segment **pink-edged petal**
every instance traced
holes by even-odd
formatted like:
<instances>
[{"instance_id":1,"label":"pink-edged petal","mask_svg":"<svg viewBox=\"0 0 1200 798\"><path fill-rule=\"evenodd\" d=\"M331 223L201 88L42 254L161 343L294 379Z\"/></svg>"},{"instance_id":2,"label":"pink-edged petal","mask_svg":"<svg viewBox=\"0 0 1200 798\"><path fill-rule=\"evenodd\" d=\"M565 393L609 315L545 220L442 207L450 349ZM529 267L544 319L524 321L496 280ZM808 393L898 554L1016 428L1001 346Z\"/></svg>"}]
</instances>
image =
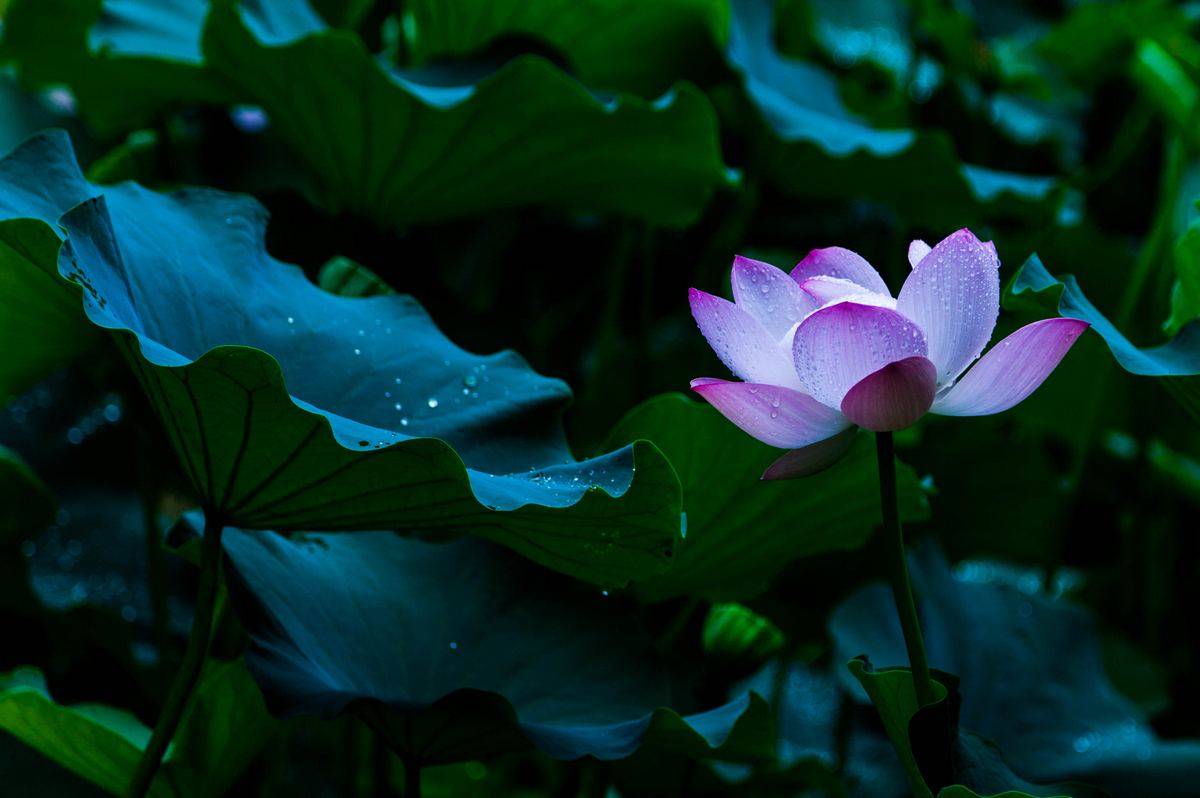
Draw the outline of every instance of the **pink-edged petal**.
<instances>
[{"instance_id":1,"label":"pink-edged petal","mask_svg":"<svg viewBox=\"0 0 1200 798\"><path fill-rule=\"evenodd\" d=\"M936 368L927 357L914 356L888 364L859 381L848 391L841 404L841 410L846 417L863 428L876 432L901 430L915 423L931 408L936 390Z\"/></svg>"},{"instance_id":2,"label":"pink-edged petal","mask_svg":"<svg viewBox=\"0 0 1200 798\"><path fill-rule=\"evenodd\" d=\"M803 393L774 385L733 382L709 378L701 378L691 381L691 387L723 415L746 433L763 442L779 448L799 448L824 439L844 429L848 424L841 413L825 406Z\"/></svg>"},{"instance_id":3,"label":"pink-edged petal","mask_svg":"<svg viewBox=\"0 0 1200 798\"><path fill-rule=\"evenodd\" d=\"M788 355L788 348L781 345L777 337L772 335L751 315L731 302L693 288L689 290L689 299L693 315L702 333L723 363L736 375L745 381L775 384L798 388L799 381Z\"/></svg>"},{"instance_id":4,"label":"pink-edged petal","mask_svg":"<svg viewBox=\"0 0 1200 798\"><path fill-rule=\"evenodd\" d=\"M963 229L949 236L934 247L910 273L897 298L897 310L918 324L924 331L928 340L928 355L937 368L939 385L950 384L982 351L992 334L999 311L999 275L994 250L981 243L969 230Z\"/></svg>"},{"instance_id":5,"label":"pink-edged petal","mask_svg":"<svg viewBox=\"0 0 1200 798\"><path fill-rule=\"evenodd\" d=\"M891 296L890 291L880 275L867 261L857 254L847 249L838 246L812 250L791 272L791 277L799 284L810 278L822 275L850 280L871 292Z\"/></svg>"},{"instance_id":6,"label":"pink-edged petal","mask_svg":"<svg viewBox=\"0 0 1200 798\"><path fill-rule=\"evenodd\" d=\"M911 242L908 249L907 256L911 267L915 269L920 262L931 250L931 247L924 241L918 239Z\"/></svg>"},{"instance_id":7,"label":"pink-edged petal","mask_svg":"<svg viewBox=\"0 0 1200 798\"><path fill-rule=\"evenodd\" d=\"M851 426L839 433L813 444L787 452L772 463L761 476L762 480L775 480L792 479L810 476L827 469L842 459L854 443L858 431L856 427Z\"/></svg>"},{"instance_id":8,"label":"pink-edged petal","mask_svg":"<svg viewBox=\"0 0 1200 798\"><path fill-rule=\"evenodd\" d=\"M931 412L956 416L973 416L994 414L1011 408L1029 396L1047 378L1081 334L1090 326L1087 322L1068 318L1053 318L1031 323L1017 330L998 343L973 366L957 383L934 402Z\"/></svg>"},{"instance_id":9,"label":"pink-edged petal","mask_svg":"<svg viewBox=\"0 0 1200 798\"><path fill-rule=\"evenodd\" d=\"M893 309L848 301L842 301L819 309L802 322L796 332L793 344L793 354L802 389L821 402L832 408L839 408L848 390L866 376L891 363L908 357L927 354L926 336L917 325Z\"/></svg>"},{"instance_id":10,"label":"pink-edged petal","mask_svg":"<svg viewBox=\"0 0 1200 798\"><path fill-rule=\"evenodd\" d=\"M822 306L838 300L854 300L863 303L895 308L895 300L888 295L865 291L862 286L850 280L822 275L805 279L800 285L800 288L815 299Z\"/></svg>"},{"instance_id":11,"label":"pink-edged petal","mask_svg":"<svg viewBox=\"0 0 1200 798\"><path fill-rule=\"evenodd\" d=\"M785 272L770 264L737 256L732 267L731 281L736 304L758 320L774 338L779 339L799 320L817 308L818 304L797 285Z\"/></svg>"}]
</instances>

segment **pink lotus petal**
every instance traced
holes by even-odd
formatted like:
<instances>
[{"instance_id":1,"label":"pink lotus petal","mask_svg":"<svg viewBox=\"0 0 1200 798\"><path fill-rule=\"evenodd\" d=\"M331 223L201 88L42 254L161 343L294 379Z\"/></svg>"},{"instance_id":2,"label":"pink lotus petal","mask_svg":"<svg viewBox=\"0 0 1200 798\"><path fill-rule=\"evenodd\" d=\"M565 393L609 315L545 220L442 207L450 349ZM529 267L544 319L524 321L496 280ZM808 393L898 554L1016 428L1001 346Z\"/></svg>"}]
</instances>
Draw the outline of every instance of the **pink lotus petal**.
<instances>
[{"instance_id":1,"label":"pink lotus petal","mask_svg":"<svg viewBox=\"0 0 1200 798\"><path fill-rule=\"evenodd\" d=\"M865 291L862 286L850 280L823 275L819 275L804 280L800 285L801 289L815 299L819 305L825 305L838 300L854 298L864 299L863 304L872 304L888 307L895 307L895 301L889 296Z\"/></svg>"},{"instance_id":2,"label":"pink lotus petal","mask_svg":"<svg viewBox=\"0 0 1200 798\"><path fill-rule=\"evenodd\" d=\"M823 440L805 447L791 450L773 462L762 474L761 480L778 480L799 478L813 475L830 467L842 459L854 443L858 430L852 426L841 432Z\"/></svg>"},{"instance_id":3,"label":"pink lotus petal","mask_svg":"<svg viewBox=\"0 0 1200 798\"><path fill-rule=\"evenodd\" d=\"M803 393L774 385L733 382L709 378L700 378L692 381L691 386L695 391L738 427L756 439L779 448L799 448L824 439L844 429L849 424L839 412L825 406Z\"/></svg>"},{"instance_id":4,"label":"pink lotus petal","mask_svg":"<svg viewBox=\"0 0 1200 798\"><path fill-rule=\"evenodd\" d=\"M731 302L693 288L689 290L689 298L693 315L701 331L718 357L732 372L743 380L799 388L799 381L788 355L788 350L751 315Z\"/></svg>"},{"instance_id":5,"label":"pink lotus petal","mask_svg":"<svg viewBox=\"0 0 1200 798\"><path fill-rule=\"evenodd\" d=\"M845 279L854 282L871 292L891 296L888 287L876 270L863 258L850 250L839 247L828 247L811 251L791 272L791 277L799 284L812 277L827 276Z\"/></svg>"},{"instance_id":6,"label":"pink lotus petal","mask_svg":"<svg viewBox=\"0 0 1200 798\"><path fill-rule=\"evenodd\" d=\"M796 332L793 344L793 355L801 386L804 391L831 408L839 408L848 390L865 377L892 362L916 355L924 356L928 353L925 335L917 325L893 309L849 301L842 301L819 309L802 322Z\"/></svg>"},{"instance_id":7,"label":"pink lotus petal","mask_svg":"<svg viewBox=\"0 0 1200 798\"><path fill-rule=\"evenodd\" d=\"M949 236L932 249L910 273L897 298L897 310L918 324L928 337L929 357L938 369L938 384L945 385L952 381L980 354L990 338L999 312L999 277L994 247L990 248L981 243L969 230L963 229Z\"/></svg>"},{"instance_id":8,"label":"pink lotus petal","mask_svg":"<svg viewBox=\"0 0 1200 798\"><path fill-rule=\"evenodd\" d=\"M1001 264L998 252L994 242L990 241L987 241L982 244L988 252L993 262L994 268L999 269Z\"/></svg>"},{"instance_id":9,"label":"pink lotus petal","mask_svg":"<svg viewBox=\"0 0 1200 798\"><path fill-rule=\"evenodd\" d=\"M924 241L919 239L911 242L909 246L907 256L911 267L915 269L922 259L931 251L931 247Z\"/></svg>"},{"instance_id":10,"label":"pink lotus petal","mask_svg":"<svg viewBox=\"0 0 1200 798\"><path fill-rule=\"evenodd\" d=\"M1026 398L1047 378L1081 334L1090 326L1087 322L1069 318L1052 318L1031 323L1017 330L998 343L953 386L934 402L932 412L956 416L973 416L994 414L1011 408Z\"/></svg>"},{"instance_id":11,"label":"pink lotus petal","mask_svg":"<svg viewBox=\"0 0 1200 798\"><path fill-rule=\"evenodd\" d=\"M848 391L841 404L841 410L846 417L863 428L876 432L900 430L912 425L931 408L936 390L936 368L927 357L915 356L891 363L862 379Z\"/></svg>"},{"instance_id":12,"label":"pink lotus petal","mask_svg":"<svg viewBox=\"0 0 1200 798\"><path fill-rule=\"evenodd\" d=\"M818 306L785 272L770 264L737 256L732 267L731 281L736 304L760 322L773 337L780 338L797 322Z\"/></svg>"}]
</instances>

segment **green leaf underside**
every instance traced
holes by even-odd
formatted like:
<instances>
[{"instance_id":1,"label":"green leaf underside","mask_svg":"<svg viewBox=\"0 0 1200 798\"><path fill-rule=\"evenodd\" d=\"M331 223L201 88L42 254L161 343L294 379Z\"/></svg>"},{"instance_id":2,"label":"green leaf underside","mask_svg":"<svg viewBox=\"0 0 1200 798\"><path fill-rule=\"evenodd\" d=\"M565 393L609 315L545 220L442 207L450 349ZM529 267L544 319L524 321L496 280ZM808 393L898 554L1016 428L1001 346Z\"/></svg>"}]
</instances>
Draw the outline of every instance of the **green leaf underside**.
<instances>
[{"instance_id":1,"label":"green leaf underside","mask_svg":"<svg viewBox=\"0 0 1200 798\"><path fill-rule=\"evenodd\" d=\"M241 661L209 664L149 794L155 798L214 798L223 795L261 748L273 726L260 694ZM53 761L111 793L123 793L152 731L130 713L109 706L90 704L67 706L56 703L48 692L42 674L34 668L21 668L0 676L0 727Z\"/></svg>"},{"instance_id":2,"label":"green leaf underside","mask_svg":"<svg viewBox=\"0 0 1200 798\"><path fill-rule=\"evenodd\" d=\"M1200 763L1200 740L1164 741L1157 738L1138 706L1115 690L1106 673L1097 632L1090 616L1076 606L1019 589L1005 568L991 563L969 564L956 575L931 547L911 559L914 588L918 595L930 665L959 675L962 696L960 745L978 777L993 777L1001 767L1027 781L1022 784L989 784L993 789L1016 787L1031 793L1070 794L1076 798L1095 796L1096 789L1061 784L1075 779L1117 795L1137 795L1141 798L1182 798L1191 794ZM898 626L889 614L891 598L886 588L878 584L855 593L831 616L830 629L839 658L863 654L878 662L905 662L904 645ZM1035 784L1060 784L1043 790Z\"/></svg>"},{"instance_id":3,"label":"green leaf underside","mask_svg":"<svg viewBox=\"0 0 1200 798\"><path fill-rule=\"evenodd\" d=\"M602 99L540 57L521 57L493 71L476 66L392 73L351 32L327 29L306 3L260 0L237 6L230 0L218 0L208 12L198 1L163 5L143 0L57 0L52 4L17 2L6 35L6 48L30 79L66 81L76 89L94 124L104 129L142 123L157 109L184 103L253 102L269 112L272 129L310 170L330 211L351 211L388 228L542 202L580 210L621 213L670 226L695 220L714 190L731 179L721 159L716 118L705 96L686 84L651 102L628 96ZM298 74L305 76L303 91L296 91Z\"/></svg>"},{"instance_id":4,"label":"green leaf underside","mask_svg":"<svg viewBox=\"0 0 1200 798\"><path fill-rule=\"evenodd\" d=\"M289 538L228 528L225 535L235 605L253 641L246 659L273 710L284 715L335 716L347 711L361 715L403 756L427 764L454 762L534 746L553 757L571 760L589 754L602 759L624 758L645 743L692 755L758 758L768 754L769 722L763 701L749 692L712 711L684 717L667 708L668 685L651 643L630 615L608 605L611 600L592 590L564 594L561 580L496 547L477 541L426 543L379 531Z\"/></svg>"},{"instance_id":5,"label":"green leaf underside","mask_svg":"<svg viewBox=\"0 0 1200 798\"><path fill-rule=\"evenodd\" d=\"M858 200L870 199L888 204L913 224L950 229L983 215L1046 219L1052 216L1062 194L1053 178L1004 172L960 162L949 136L937 131L873 128L843 105L834 76L817 66L787 58L777 51L773 38L772 4L758 0L735 0L727 58L732 68L742 76L745 95L765 130L756 140L764 171L780 189L796 195Z\"/></svg>"},{"instance_id":6,"label":"green leaf underside","mask_svg":"<svg viewBox=\"0 0 1200 798\"><path fill-rule=\"evenodd\" d=\"M0 516L0 543L12 543L40 531L54 520L56 502L49 489L17 454L0 444L0 506L5 510Z\"/></svg>"},{"instance_id":7,"label":"green leaf underside","mask_svg":"<svg viewBox=\"0 0 1200 798\"><path fill-rule=\"evenodd\" d=\"M1060 278L1051 274L1035 254L1021 268L1014 277L1006 293L1005 304L1012 306L1031 303L1040 311L1050 310L1063 316L1087 321L1106 343L1117 363L1126 371L1136 375L1157 378L1195 418L1200 419L1200 323L1185 324L1168 343L1156 347L1140 348L1131 343L1120 330L1087 299L1073 275L1066 275Z\"/></svg>"},{"instance_id":8,"label":"green leaf underside","mask_svg":"<svg viewBox=\"0 0 1200 798\"><path fill-rule=\"evenodd\" d=\"M878 488L874 453L868 440L859 441L843 462L818 475L798 481L764 482L758 477L782 452L750 438L708 405L676 393L654 398L633 409L615 428L608 442L613 446L639 439L650 439L664 452L682 483L687 532L671 570L635 586L641 599L655 602L681 595L696 595L717 600L738 600L763 591L772 577L797 558L830 551L854 549L864 544L879 521ZM901 465L898 471L902 515L907 521L927 517L928 508L912 468Z\"/></svg>"},{"instance_id":9,"label":"green leaf underside","mask_svg":"<svg viewBox=\"0 0 1200 798\"><path fill-rule=\"evenodd\" d=\"M915 795L921 798L931 798L932 794L922 776L909 740L909 723L920 707L915 692L912 673L906 668L897 668L873 670L868 663L860 659L853 659L848 664L851 673L860 683L878 712L886 733L895 748ZM947 694L946 687L934 679L933 686L935 701L940 702L945 701Z\"/></svg>"},{"instance_id":10,"label":"green leaf underside","mask_svg":"<svg viewBox=\"0 0 1200 798\"><path fill-rule=\"evenodd\" d=\"M726 0L660 0L650 3L634 0L416 0L405 5L405 31L410 57L419 64L441 57L469 55L505 35L523 35L542 40L563 54L574 73L589 85L648 94L661 92L693 62L711 54L714 44L723 43L728 31L729 9Z\"/></svg>"},{"instance_id":11,"label":"green leaf underside","mask_svg":"<svg viewBox=\"0 0 1200 798\"><path fill-rule=\"evenodd\" d=\"M1193 224L1176 242L1174 253L1176 280L1171 299L1171 313L1167 326L1169 332L1176 333L1190 322L1200 319L1200 224Z\"/></svg>"},{"instance_id":12,"label":"green leaf underside","mask_svg":"<svg viewBox=\"0 0 1200 798\"><path fill-rule=\"evenodd\" d=\"M157 411L197 493L214 516L240 526L287 530L389 528L475 534L497 540L552 568L595 582L615 585L665 569L680 533L679 487L670 466L652 444L642 442L582 463L572 460L559 420L570 393L561 382L536 375L514 352L477 357L452 345L411 297L395 295L354 299L334 296L309 283L298 269L269 258L262 245L265 211L249 198L198 189L162 195L129 184L105 189L103 197L82 203L62 219L69 237L59 262L64 275L82 285L87 318L115 335ZM60 133L34 138L6 161L10 174L39 180L16 166L52 163L47 191L79 195L63 207L102 191L63 164L73 164L69 144Z\"/></svg>"},{"instance_id":13,"label":"green leaf underside","mask_svg":"<svg viewBox=\"0 0 1200 798\"><path fill-rule=\"evenodd\" d=\"M0 316L0 342L5 348L5 357L0 358L0 402L24 390L51 371L86 350L95 337L78 311L78 300L56 274L60 239L53 229L41 221L13 217L33 215L44 217L53 212L46 199L18 188L0 191L0 296L4 297L5 309ZM21 183L31 168L55 168L5 161L0 167L0 184L10 186Z\"/></svg>"}]
</instances>

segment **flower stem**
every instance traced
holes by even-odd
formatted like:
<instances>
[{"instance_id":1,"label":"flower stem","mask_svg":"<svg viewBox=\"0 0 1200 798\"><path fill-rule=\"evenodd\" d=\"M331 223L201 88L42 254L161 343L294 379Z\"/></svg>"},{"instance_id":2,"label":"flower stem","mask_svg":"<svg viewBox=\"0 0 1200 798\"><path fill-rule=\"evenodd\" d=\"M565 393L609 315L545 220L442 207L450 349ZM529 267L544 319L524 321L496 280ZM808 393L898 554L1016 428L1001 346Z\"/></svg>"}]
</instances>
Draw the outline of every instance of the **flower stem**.
<instances>
[{"instance_id":1,"label":"flower stem","mask_svg":"<svg viewBox=\"0 0 1200 798\"><path fill-rule=\"evenodd\" d=\"M882 512L884 554L893 595L906 646L918 704L922 707L933 703L934 698L923 640L908 573L902 529L899 517L895 470L894 444L892 432L876 432L876 438Z\"/></svg>"},{"instance_id":2,"label":"flower stem","mask_svg":"<svg viewBox=\"0 0 1200 798\"><path fill-rule=\"evenodd\" d=\"M218 589L221 554L221 536L223 524L207 517L201 545L201 571L193 621L182 661L174 679L154 730L125 794L129 798L143 798L149 791L162 759L176 731L188 701L197 683L208 649Z\"/></svg>"}]
</instances>

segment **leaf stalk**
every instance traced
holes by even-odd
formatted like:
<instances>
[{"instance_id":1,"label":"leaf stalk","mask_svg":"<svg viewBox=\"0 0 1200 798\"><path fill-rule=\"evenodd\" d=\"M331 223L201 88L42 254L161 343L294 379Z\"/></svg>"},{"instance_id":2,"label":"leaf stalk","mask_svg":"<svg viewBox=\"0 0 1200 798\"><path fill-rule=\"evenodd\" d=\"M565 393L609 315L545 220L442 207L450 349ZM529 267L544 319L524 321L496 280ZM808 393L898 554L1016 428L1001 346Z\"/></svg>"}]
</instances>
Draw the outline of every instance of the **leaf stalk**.
<instances>
[{"instance_id":1,"label":"leaf stalk","mask_svg":"<svg viewBox=\"0 0 1200 798\"><path fill-rule=\"evenodd\" d=\"M899 517L893 436L891 432L876 432L876 439L883 525L882 531L884 555L893 597L906 646L918 704L923 707L934 703L934 696L926 654L908 571L902 528Z\"/></svg>"},{"instance_id":2,"label":"leaf stalk","mask_svg":"<svg viewBox=\"0 0 1200 798\"><path fill-rule=\"evenodd\" d=\"M198 681L206 657L211 634L219 583L219 574L221 562L221 536L224 524L207 514L204 533L201 543L201 570L193 620L183 658L170 689L149 742L125 793L127 798L143 798L149 792L164 755L178 727L189 699Z\"/></svg>"}]
</instances>

